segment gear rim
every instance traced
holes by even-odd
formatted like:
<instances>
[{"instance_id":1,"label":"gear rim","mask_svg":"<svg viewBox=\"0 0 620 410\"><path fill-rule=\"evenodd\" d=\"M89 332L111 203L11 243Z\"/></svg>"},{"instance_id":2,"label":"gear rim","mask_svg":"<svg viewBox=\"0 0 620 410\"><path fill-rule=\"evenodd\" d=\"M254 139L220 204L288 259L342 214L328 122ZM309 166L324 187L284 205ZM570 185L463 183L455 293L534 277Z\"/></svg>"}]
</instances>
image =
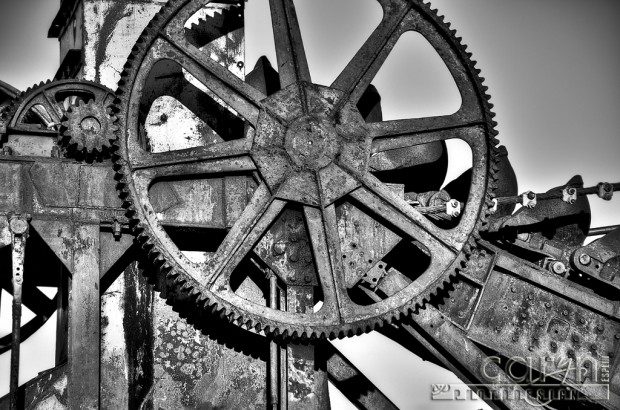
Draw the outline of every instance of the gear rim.
<instances>
[{"instance_id":1,"label":"gear rim","mask_svg":"<svg viewBox=\"0 0 620 410\"><path fill-rule=\"evenodd\" d=\"M170 251L160 243L162 239L153 234L153 228L140 214L145 211L137 204L139 197L134 191L136 182L134 178L132 161L127 151L126 129L122 121L128 119L120 115L121 127L115 145L120 155L115 157L116 167L120 183L121 195L125 200L124 204L135 226L135 233L161 272L174 279L175 286L208 310L212 311L245 328L264 333L296 337L341 337L364 332L408 314L422 306L449 282L464 265L466 258L476 244L477 232L485 229L494 189L494 175L497 170L495 157L497 144L494 117L489 99L478 70L453 30L426 3L416 2L411 6L429 21L441 36L445 37L447 43L467 70L467 74L476 95L484 121L480 126L484 129L486 145L486 179L477 217L473 228L463 242L453 261L432 282L414 297L379 315L358 321L326 326L316 325L293 325L268 318L263 315L247 312L206 289L193 277L185 272L171 256ZM129 104L128 98L139 72L139 66L159 36L159 31L165 31L169 22L179 13L189 14L183 8L188 1L174 0L164 6L145 30L136 44L121 76L117 93L117 110L122 113Z\"/></svg>"}]
</instances>

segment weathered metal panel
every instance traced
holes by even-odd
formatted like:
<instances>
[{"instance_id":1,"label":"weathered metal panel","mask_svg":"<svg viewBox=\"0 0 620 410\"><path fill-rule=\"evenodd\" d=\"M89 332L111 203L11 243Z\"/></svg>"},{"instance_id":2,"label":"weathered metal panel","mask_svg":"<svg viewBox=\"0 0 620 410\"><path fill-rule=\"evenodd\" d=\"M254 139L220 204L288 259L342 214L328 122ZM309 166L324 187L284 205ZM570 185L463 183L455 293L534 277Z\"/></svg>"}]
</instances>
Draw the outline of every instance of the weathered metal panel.
<instances>
[{"instance_id":1,"label":"weathered metal panel","mask_svg":"<svg viewBox=\"0 0 620 410\"><path fill-rule=\"evenodd\" d=\"M83 165L80 167L79 184L79 199L78 206L83 207L96 207L121 208L121 201L118 196L118 192L115 187L116 182L114 178L114 170L106 164L106 166L89 166Z\"/></svg>"},{"instance_id":2,"label":"weathered metal panel","mask_svg":"<svg viewBox=\"0 0 620 410\"><path fill-rule=\"evenodd\" d=\"M3 187L0 191L0 212L6 212L13 211L18 212L23 209L23 181L22 166L19 164L0 161L0 187Z\"/></svg>"},{"instance_id":3,"label":"weathered metal panel","mask_svg":"<svg viewBox=\"0 0 620 410\"><path fill-rule=\"evenodd\" d=\"M33 183L41 205L47 207L74 207L78 204L79 188L79 175L80 167L78 164L62 162L35 162L30 168L29 173Z\"/></svg>"},{"instance_id":4,"label":"weathered metal panel","mask_svg":"<svg viewBox=\"0 0 620 410\"><path fill-rule=\"evenodd\" d=\"M489 278L468 334L471 339L498 352L507 357L519 357L532 359L528 365L537 370L545 369L547 373L556 372L555 377L564 378L577 385L600 382L602 376L598 373L603 358L612 358L611 365L618 361L615 354L620 347L620 324L607 320L602 316L567 300L511 276L494 271ZM565 371L566 364L572 361L578 364L591 363L586 375L573 371ZM586 386L581 388L589 395L601 397L603 387ZM619 386L611 386L613 392ZM582 371L587 369L580 365Z\"/></svg>"},{"instance_id":5,"label":"weathered metal panel","mask_svg":"<svg viewBox=\"0 0 620 410\"><path fill-rule=\"evenodd\" d=\"M165 0L135 1L95 0L85 0L84 5L84 38L83 42L84 58L84 79L98 82L110 88L115 89L128 54L146 25L165 2Z\"/></svg>"}]
</instances>

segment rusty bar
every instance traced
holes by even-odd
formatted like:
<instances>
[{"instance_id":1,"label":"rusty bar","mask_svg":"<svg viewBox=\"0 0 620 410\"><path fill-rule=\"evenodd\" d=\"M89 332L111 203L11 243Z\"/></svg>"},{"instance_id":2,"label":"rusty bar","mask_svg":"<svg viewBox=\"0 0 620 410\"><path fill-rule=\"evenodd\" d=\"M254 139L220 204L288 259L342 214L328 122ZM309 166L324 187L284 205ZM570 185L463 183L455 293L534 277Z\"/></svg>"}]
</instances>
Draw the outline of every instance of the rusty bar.
<instances>
[{"instance_id":1,"label":"rusty bar","mask_svg":"<svg viewBox=\"0 0 620 410\"><path fill-rule=\"evenodd\" d=\"M29 225L25 218L18 216L14 216L10 218L9 228L11 233L12 251L12 284L13 292L12 315L12 334L11 353L10 376L10 410L16 410L18 407L18 394L20 362L20 347L21 337L20 333L22 308L22 290L24 269L25 251L26 239L28 235Z\"/></svg>"},{"instance_id":2,"label":"rusty bar","mask_svg":"<svg viewBox=\"0 0 620 410\"><path fill-rule=\"evenodd\" d=\"M100 301L99 280L100 276L99 261L99 224L89 224L87 225L76 225L73 243L74 257L74 269L69 294L68 314L69 318L68 349L68 362L69 376L67 389L68 401L68 407L72 409L99 409L100 324Z\"/></svg>"},{"instance_id":3,"label":"rusty bar","mask_svg":"<svg viewBox=\"0 0 620 410\"><path fill-rule=\"evenodd\" d=\"M287 370L288 356L287 349L284 345L284 347L280 347L280 364L279 368L280 374L280 397L285 399L288 395L288 374ZM280 306L283 308L287 306L286 296L286 292L282 289L280 289ZM287 410L288 406L287 400L283 399L280 402L280 410Z\"/></svg>"},{"instance_id":4,"label":"rusty bar","mask_svg":"<svg viewBox=\"0 0 620 410\"><path fill-rule=\"evenodd\" d=\"M278 409L279 405L279 395L278 380L279 368L278 364L279 348L275 340L270 340L270 359L269 363L270 377L270 397L271 407L274 409ZM271 273L269 277L270 305L272 309L278 309L278 299L277 278L275 274Z\"/></svg>"},{"instance_id":5,"label":"rusty bar","mask_svg":"<svg viewBox=\"0 0 620 410\"><path fill-rule=\"evenodd\" d=\"M67 343L68 321L68 300L69 278L59 262L58 284L57 303L56 343L55 356L55 363L57 366L67 361Z\"/></svg>"},{"instance_id":6,"label":"rusty bar","mask_svg":"<svg viewBox=\"0 0 620 410\"><path fill-rule=\"evenodd\" d=\"M591 228L588 233L588 236L592 236L605 235L615 230L620 228L620 225L610 225L612 226L601 227Z\"/></svg>"}]
</instances>

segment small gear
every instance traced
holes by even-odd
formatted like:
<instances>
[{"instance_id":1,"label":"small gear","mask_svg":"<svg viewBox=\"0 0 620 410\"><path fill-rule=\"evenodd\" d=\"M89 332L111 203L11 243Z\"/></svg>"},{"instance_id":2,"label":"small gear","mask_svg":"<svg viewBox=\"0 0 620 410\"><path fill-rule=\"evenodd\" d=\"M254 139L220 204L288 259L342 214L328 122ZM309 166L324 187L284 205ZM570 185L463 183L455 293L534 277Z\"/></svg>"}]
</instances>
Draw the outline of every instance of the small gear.
<instances>
[{"instance_id":1,"label":"small gear","mask_svg":"<svg viewBox=\"0 0 620 410\"><path fill-rule=\"evenodd\" d=\"M92 100L86 103L81 99L77 105L71 105L68 109L63 119L62 126L60 131L64 142L70 149L74 145L77 152L84 152L89 155L97 152L101 153L111 148L110 136L119 128L114 124L116 117L108 113L106 107Z\"/></svg>"}]
</instances>

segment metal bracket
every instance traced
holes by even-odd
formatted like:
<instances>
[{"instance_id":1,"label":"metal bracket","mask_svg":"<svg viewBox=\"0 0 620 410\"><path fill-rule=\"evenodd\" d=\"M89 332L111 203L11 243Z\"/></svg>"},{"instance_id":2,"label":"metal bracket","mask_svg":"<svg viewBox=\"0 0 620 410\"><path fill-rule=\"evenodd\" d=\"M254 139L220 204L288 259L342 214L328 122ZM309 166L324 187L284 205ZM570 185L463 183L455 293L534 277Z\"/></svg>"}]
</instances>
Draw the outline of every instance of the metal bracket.
<instances>
[{"instance_id":1,"label":"metal bracket","mask_svg":"<svg viewBox=\"0 0 620 410\"><path fill-rule=\"evenodd\" d=\"M522 194L522 205L525 207L529 208L533 208L536 206L537 202L537 198L535 193L531 191L529 191Z\"/></svg>"},{"instance_id":2,"label":"metal bracket","mask_svg":"<svg viewBox=\"0 0 620 410\"><path fill-rule=\"evenodd\" d=\"M608 183L600 183L596 186L598 187L598 191L597 195L604 200L608 201L612 199L614 192L612 184Z\"/></svg>"},{"instance_id":3,"label":"metal bracket","mask_svg":"<svg viewBox=\"0 0 620 410\"><path fill-rule=\"evenodd\" d=\"M563 201L571 205L575 203L577 198L577 192L576 188L572 187L565 187L562 192L563 197L562 198Z\"/></svg>"}]
</instances>

